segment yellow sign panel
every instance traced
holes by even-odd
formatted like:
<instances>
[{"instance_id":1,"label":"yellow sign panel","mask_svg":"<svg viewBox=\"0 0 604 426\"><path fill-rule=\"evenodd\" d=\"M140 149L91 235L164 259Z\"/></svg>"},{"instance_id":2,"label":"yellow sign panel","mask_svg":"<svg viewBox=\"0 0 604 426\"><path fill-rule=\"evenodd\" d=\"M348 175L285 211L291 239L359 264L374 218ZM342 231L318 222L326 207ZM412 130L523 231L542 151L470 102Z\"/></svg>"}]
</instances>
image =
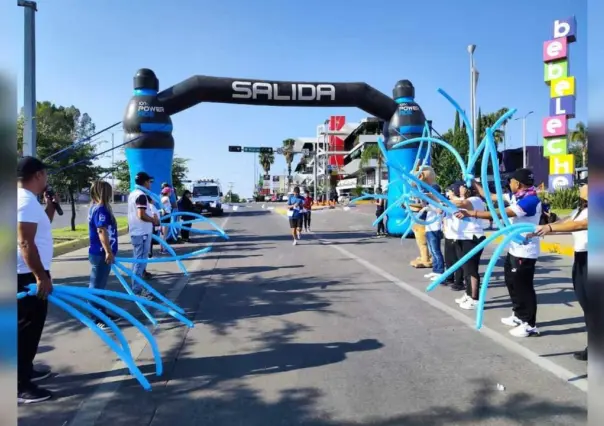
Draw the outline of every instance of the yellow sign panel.
<instances>
[{"instance_id":1,"label":"yellow sign panel","mask_svg":"<svg viewBox=\"0 0 604 426\"><path fill-rule=\"evenodd\" d=\"M567 174L574 174L574 166L575 162L573 154L566 154L562 155L554 155L550 156L550 165L549 169L550 171L550 175Z\"/></svg>"},{"instance_id":2,"label":"yellow sign panel","mask_svg":"<svg viewBox=\"0 0 604 426\"><path fill-rule=\"evenodd\" d=\"M566 96L575 96L575 77L571 76L556 79L551 81L550 86L550 97L554 98Z\"/></svg>"}]
</instances>

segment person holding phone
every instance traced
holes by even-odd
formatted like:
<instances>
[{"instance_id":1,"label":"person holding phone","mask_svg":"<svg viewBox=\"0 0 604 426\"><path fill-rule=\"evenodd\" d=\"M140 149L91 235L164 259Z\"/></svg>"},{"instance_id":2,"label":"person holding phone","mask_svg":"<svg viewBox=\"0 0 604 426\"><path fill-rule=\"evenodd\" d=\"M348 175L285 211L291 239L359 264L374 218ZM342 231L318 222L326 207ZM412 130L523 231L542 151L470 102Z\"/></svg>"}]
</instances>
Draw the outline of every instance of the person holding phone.
<instances>
[{"instance_id":1,"label":"person holding phone","mask_svg":"<svg viewBox=\"0 0 604 426\"><path fill-rule=\"evenodd\" d=\"M47 185L47 165L34 157L27 156L20 159L17 165L18 191L17 236L17 292L27 292L30 284L37 285L37 297L24 297L17 301L18 324L17 351L18 368L17 372L18 382L17 395L18 403L25 404L41 402L50 399L53 393L38 386L34 383L50 376L50 371L41 371L34 369L33 364L44 327L48 309L47 296L53 292L53 286L50 272L53 255L53 239L51 229L51 223L54 217L56 200L45 192ZM45 207L41 205L37 197L45 193Z\"/></svg>"}]
</instances>

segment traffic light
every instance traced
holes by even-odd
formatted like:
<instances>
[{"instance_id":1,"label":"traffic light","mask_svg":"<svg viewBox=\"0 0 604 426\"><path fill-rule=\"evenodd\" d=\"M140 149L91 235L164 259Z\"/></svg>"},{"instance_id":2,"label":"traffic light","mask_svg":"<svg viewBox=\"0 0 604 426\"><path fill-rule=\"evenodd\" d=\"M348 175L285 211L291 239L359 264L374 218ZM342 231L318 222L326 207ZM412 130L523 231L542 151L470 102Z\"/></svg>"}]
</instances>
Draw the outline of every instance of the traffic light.
<instances>
[{"instance_id":1,"label":"traffic light","mask_svg":"<svg viewBox=\"0 0 604 426\"><path fill-rule=\"evenodd\" d=\"M240 146L229 146L229 152L240 152L242 151L242 147Z\"/></svg>"}]
</instances>

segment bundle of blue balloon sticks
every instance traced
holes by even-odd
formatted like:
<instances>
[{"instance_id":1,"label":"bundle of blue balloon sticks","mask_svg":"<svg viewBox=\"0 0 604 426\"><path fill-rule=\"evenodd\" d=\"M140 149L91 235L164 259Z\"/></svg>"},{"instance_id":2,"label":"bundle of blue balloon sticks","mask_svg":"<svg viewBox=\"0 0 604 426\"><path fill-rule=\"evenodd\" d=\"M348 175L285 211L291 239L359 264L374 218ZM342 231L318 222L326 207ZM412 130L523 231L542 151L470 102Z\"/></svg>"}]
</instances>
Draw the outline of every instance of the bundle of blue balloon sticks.
<instances>
[{"instance_id":1,"label":"bundle of blue balloon sticks","mask_svg":"<svg viewBox=\"0 0 604 426\"><path fill-rule=\"evenodd\" d=\"M106 344L114 351L145 390L151 390L151 385L136 364L127 340L121 330L108 315L95 306L99 306L131 323L148 340L155 360L157 377L163 374L162 358L156 340L148 328L131 314L108 300L117 299L134 302L154 327L158 325L158 320L147 310L150 308L171 316L191 328L195 325L184 316L184 310L173 302L158 292L124 264L145 263L161 263L176 262L183 273L189 275L182 261L198 257L211 251L211 246L178 256L166 241L153 234L154 239L169 252L169 257L150 259L143 259L116 257L111 269L127 293L113 291L70 286L54 283L52 294L48 295L48 301L68 313L88 327ZM177 211L161 217L161 223L168 223L169 235L176 236L180 228L197 234L212 235L225 239L229 238L225 231L208 218L194 213ZM129 277L149 292L161 303L153 302L135 295L122 273ZM17 299L28 297L37 297L37 284L29 284L27 292L17 293ZM115 336L115 340L110 337L108 333L97 326L92 318L96 318L106 324L108 328ZM161 206L160 197L143 187L136 187L148 195ZM206 223L212 226L213 230L204 230L192 227L199 223ZM181 216L193 217L193 220L181 221L176 220Z\"/></svg>"}]
</instances>

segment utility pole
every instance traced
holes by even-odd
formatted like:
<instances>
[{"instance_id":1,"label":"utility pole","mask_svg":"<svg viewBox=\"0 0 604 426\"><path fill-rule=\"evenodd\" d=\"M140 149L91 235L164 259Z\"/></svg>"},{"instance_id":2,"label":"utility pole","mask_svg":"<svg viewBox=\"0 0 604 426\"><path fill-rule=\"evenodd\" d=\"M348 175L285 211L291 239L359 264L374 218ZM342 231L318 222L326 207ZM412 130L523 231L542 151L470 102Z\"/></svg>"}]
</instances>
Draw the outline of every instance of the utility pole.
<instances>
[{"instance_id":1,"label":"utility pole","mask_svg":"<svg viewBox=\"0 0 604 426\"><path fill-rule=\"evenodd\" d=\"M37 11L37 5L35 1L18 0L17 5L24 8L24 123L23 146L23 156L35 156L37 152L36 142L37 138L36 133L36 65L35 42L35 14Z\"/></svg>"},{"instance_id":2,"label":"utility pole","mask_svg":"<svg viewBox=\"0 0 604 426\"><path fill-rule=\"evenodd\" d=\"M522 117L516 118L515 121L520 120L522 120L522 144L523 164L523 168L527 168L528 161L527 160L527 156L526 135L526 120L529 115L533 114L534 111L530 111L527 113Z\"/></svg>"},{"instance_id":3,"label":"utility pole","mask_svg":"<svg viewBox=\"0 0 604 426\"><path fill-rule=\"evenodd\" d=\"M112 173L111 171L112 179L112 188L115 194L115 158L114 154L115 150L114 138L114 134L115 133L111 132L111 141L112 145L111 156L111 167Z\"/></svg>"},{"instance_id":4,"label":"utility pole","mask_svg":"<svg viewBox=\"0 0 604 426\"><path fill-rule=\"evenodd\" d=\"M228 185L229 189L228 193L229 197L228 198L228 202L231 203L232 201L232 192L234 184L233 182L229 182Z\"/></svg>"}]
</instances>

